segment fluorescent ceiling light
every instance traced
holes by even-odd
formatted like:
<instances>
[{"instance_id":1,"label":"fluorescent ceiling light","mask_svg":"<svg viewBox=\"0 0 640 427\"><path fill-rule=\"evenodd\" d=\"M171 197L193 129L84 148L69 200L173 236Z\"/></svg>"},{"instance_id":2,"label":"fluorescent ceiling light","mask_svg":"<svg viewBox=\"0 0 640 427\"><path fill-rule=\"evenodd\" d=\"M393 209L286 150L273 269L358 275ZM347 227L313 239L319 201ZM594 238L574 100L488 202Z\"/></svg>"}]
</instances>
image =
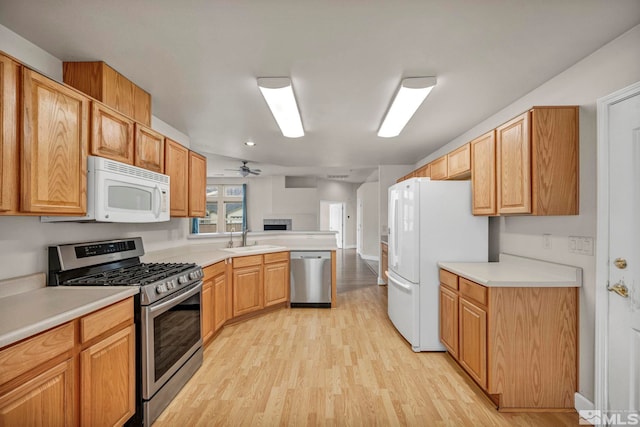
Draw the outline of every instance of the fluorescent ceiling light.
<instances>
[{"instance_id":1,"label":"fluorescent ceiling light","mask_svg":"<svg viewBox=\"0 0 640 427\"><path fill-rule=\"evenodd\" d=\"M246 146L253 147L257 144L256 143L252 141L248 141L244 143Z\"/></svg>"},{"instance_id":2,"label":"fluorescent ceiling light","mask_svg":"<svg viewBox=\"0 0 640 427\"><path fill-rule=\"evenodd\" d=\"M379 137L394 137L400 134L405 126L436 84L436 77L418 77L416 78L407 78L403 79L394 99L379 129L378 134Z\"/></svg>"},{"instance_id":3,"label":"fluorescent ceiling light","mask_svg":"<svg viewBox=\"0 0 640 427\"><path fill-rule=\"evenodd\" d=\"M304 130L290 79L286 77L282 78L258 78L258 86L270 109L283 135L290 138L297 138L304 135Z\"/></svg>"}]
</instances>

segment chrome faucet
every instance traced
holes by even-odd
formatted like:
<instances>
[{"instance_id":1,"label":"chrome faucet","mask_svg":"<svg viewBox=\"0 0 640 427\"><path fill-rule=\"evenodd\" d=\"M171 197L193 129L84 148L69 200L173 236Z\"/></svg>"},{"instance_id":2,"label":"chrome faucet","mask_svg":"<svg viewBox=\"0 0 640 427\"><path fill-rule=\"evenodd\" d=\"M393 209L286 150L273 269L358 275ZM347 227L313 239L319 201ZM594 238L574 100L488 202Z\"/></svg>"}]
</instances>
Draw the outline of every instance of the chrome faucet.
<instances>
[{"instance_id":1,"label":"chrome faucet","mask_svg":"<svg viewBox=\"0 0 640 427\"><path fill-rule=\"evenodd\" d=\"M245 228L242 232L242 239L241 246L243 247L247 245L247 234L250 230L247 228Z\"/></svg>"},{"instance_id":2,"label":"chrome faucet","mask_svg":"<svg viewBox=\"0 0 640 427\"><path fill-rule=\"evenodd\" d=\"M227 242L227 247L229 248L233 248L233 234L231 230L230 233L230 239L228 243Z\"/></svg>"}]
</instances>

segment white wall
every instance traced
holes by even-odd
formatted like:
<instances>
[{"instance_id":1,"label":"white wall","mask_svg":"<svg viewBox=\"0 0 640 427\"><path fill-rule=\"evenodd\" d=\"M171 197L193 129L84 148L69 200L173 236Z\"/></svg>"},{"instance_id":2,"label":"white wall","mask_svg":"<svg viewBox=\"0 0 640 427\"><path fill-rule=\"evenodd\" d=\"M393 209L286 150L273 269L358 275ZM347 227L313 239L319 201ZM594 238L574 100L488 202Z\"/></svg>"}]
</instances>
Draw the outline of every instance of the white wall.
<instances>
[{"instance_id":1,"label":"white wall","mask_svg":"<svg viewBox=\"0 0 640 427\"><path fill-rule=\"evenodd\" d=\"M142 236L146 251L160 250L172 246L185 243L188 232L188 219L173 219L169 222L152 224L90 224L68 223L40 223L39 217L0 217L0 279L47 271L47 262L46 249L48 245L125 237ZM6 28L0 25L0 49L30 67L58 81L62 81L62 61ZM165 123L153 118L155 123L160 123L160 131L188 146L190 138Z\"/></svg>"},{"instance_id":2,"label":"white wall","mask_svg":"<svg viewBox=\"0 0 640 427\"><path fill-rule=\"evenodd\" d=\"M356 226L361 228L362 238L361 246L357 246L357 251L360 256L366 259L379 260L380 244L379 219L379 189L378 182L364 182L357 190L357 205L362 206L361 219L361 224Z\"/></svg>"},{"instance_id":3,"label":"white wall","mask_svg":"<svg viewBox=\"0 0 640 427\"><path fill-rule=\"evenodd\" d=\"M418 163L416 168L458 147L536 105L580 105L580 216L548 217L499 217L499 250L504 252L582 267L584 283L580 293L579 374L579 392L589 400L594 401L595 285L595 257L568 253L568 236L583 236L596 237L596 103L597 99L640 80L640 25L632 29L526 95L450 142ZM542 234L552 234L552 248L545 250L542 244Z\"/></svg>"}]
</instances>

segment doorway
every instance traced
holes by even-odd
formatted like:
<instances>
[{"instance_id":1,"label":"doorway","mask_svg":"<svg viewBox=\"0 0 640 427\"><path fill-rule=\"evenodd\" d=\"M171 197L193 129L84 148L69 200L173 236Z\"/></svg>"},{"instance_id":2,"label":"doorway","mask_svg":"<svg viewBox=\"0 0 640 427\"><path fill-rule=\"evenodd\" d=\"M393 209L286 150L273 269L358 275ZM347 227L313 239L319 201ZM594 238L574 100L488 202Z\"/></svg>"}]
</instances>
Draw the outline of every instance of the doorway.
<instances>
[{"instance_id":1,"label":"doorway","mask_svg":"<svg viewBox=\"0 0 640 427\"><path fill-rule=\"evenodd\" d=\"M344 202L322 201L320 203L320 230L336 231L336 244L339 249L343 249L345 246L345 218L346 210Z\"/></svg>"},{"instance_id":2,"label":"doorway","mask_svg":"<svg viewBox=\"0 0 640 427\"><path fill-rule=\"evenodd\" d=\"M598 157L596 277L596 411L588 411L594 424L600 425L617 424L630 424L640 418L640 370L638 366L640 355L640 252L640 225L637 220L640 209L640 82L598 100Z\"/></svg>"}]
</instances>

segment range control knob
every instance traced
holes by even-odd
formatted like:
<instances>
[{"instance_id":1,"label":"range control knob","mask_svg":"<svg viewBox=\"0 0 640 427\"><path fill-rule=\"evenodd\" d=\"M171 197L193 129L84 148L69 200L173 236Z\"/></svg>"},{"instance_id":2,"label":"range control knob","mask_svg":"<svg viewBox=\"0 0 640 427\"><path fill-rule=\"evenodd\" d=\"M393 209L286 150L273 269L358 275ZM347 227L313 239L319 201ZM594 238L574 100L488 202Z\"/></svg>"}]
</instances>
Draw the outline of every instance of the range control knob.
<instances>
[{"instance_id":1,"label":"range control knob","mask_svg":"<svg viewBox=\"0 0 640 427\"><path fill-rule=\"evenodd\" d=\"M175 280L170 280L172 281L168 281L167 284L168 289L174 289L176 286L175 282L173 281Z\"/></svg>"},{"instance_id":2,"label":"range control knob","mask_svg":"<svg viewBox=\"0 0 640 427\"><path fill-rule=\"evenodd\" d=\"M183 284L187 282L188 280L187 276L185 275L178 277L178 282L179 284Z\"/></svg>"},{"instance_id":3,"label":"range control knob","mask_svg":"<svg viewBox=\"0 0 640 427\"><path fill-rule=\"evenodd\" d=\"M166 288L165 284L159 284L158 286L157 284L156 291L159 295L160 294L167 292L167 286Z\"/></svg>"},{"instance_id":4,"label":"range control knob","mask_svg":"<svg viewBox=\"0 0 640 427\"><path fill-rule=\"evenodd\" d=\"M193 271L189 273L189 278L192 280L197 279L199 276L199 271Z\"/></svg>"}]
</instances>

